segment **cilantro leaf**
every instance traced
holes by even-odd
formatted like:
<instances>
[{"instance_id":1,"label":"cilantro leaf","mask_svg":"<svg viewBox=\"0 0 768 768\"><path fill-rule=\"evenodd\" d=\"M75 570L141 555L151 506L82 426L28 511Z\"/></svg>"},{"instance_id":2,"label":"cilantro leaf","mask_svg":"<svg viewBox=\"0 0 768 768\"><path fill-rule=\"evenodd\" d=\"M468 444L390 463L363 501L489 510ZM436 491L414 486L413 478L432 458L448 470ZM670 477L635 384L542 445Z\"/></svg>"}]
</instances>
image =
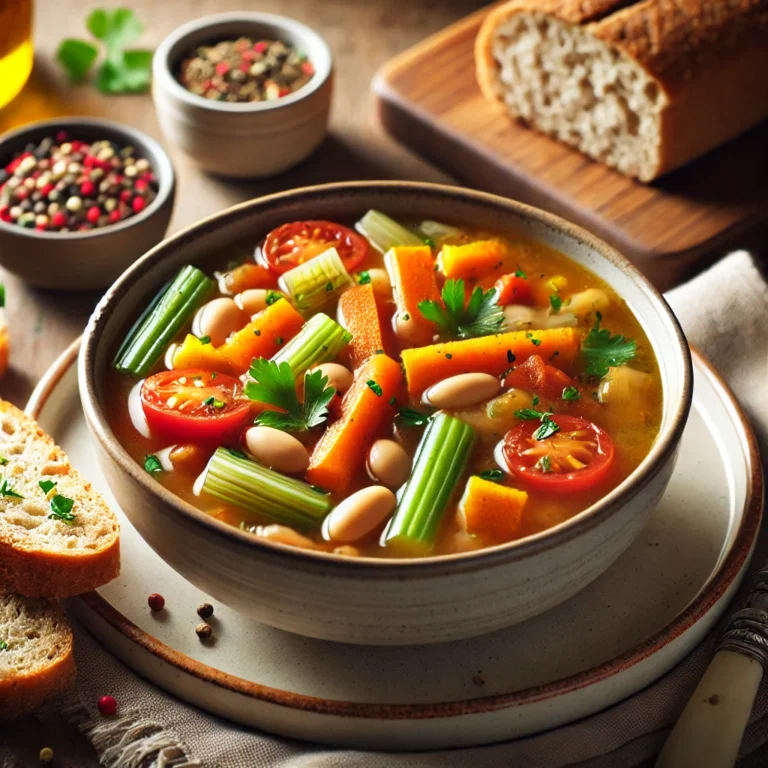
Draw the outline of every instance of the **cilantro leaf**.
<instances>
[{"instance_id":1,"label":"cilantro leaf","mask_svg":"<svg viewBox=\"0 0 768 768\"><path fill-rule=\"evenodd\" d=\"M149 473L156 473L162 471L162 465L160 461L156 455L152 454L146 454L144 461L144 469Z\"/></svg>"},{"instance_id":2,"label":"cilantro leaf","mask_svg":"<svg viewBox=\"0 0 768 768\"><path fill-rule=\"evenodd\" d=\"M581 353L586 363L585 370L588 376L603 377L608 373L609 367L616 367L626 364L635 357L637 346L635 341L627 339L622 335L612 335L609 330L600 328L602 317L601 313L597 311L595 323L582 343Z\"/></svg>"},{"instance_id":3,"label":"cilantro leaf","mask_svg":"<svg viewBox=\"0 0 768 768\"><path fill-rule=\"evenodd\" d=\"M47 494L56 487L57 483L49 480L41 480L38 484L45 494Z\"/></svg>"},{"instance_id":4,"label":"cilantro leaf","mask_svg":"<svg viewBox=\"0 0 768 768\"><path fill-rule=\"evenodd\" d=\"M562 394L562 399L568 401L575 401L580 399L581 395L579 391L576 387L568 386L563 389Z\"/></svg>"},{"instance_id":5,"label":"cilantro leaf","mask_svg":"<svg viewBox=\"0 0 768 768\"><path fill-rule=\"evenodd\" d=\"M465 284L463 279L449 279L444 285L441 293L442 303L432 300L419 302L418 307L421 314L427 319L435 323L441 333L449 337L463 339L473 338L495 334L500 331L504 312L497 302L497 292L494 287L485 292L479 285L475 287L465 308Z\"/></svg>"},{"instance_id":6,"label":"cilantro leaf","mask_svg":"<svg viewBox=\"0 0 768 768\"><path fill-rule=\"evenodd\" d=\"M12 485L9 484L7 478L4 478L0 487L0 496L22 499L25 497L14 490Z\"/></svg>"},{"instance_id":7,"label":"cilantro leaf","mask_svg":"<svg viewBox=\"0 0 768 768\"><path fill-rule=\"evenodd\" d=\"M429 415L415 409L407 407L401 407L398 412L397 416L404 426L420 427L425 425L429 422L431 417Z\"/></svg>"},{"instance_id":8,"label":"cilantro leaf","mask_svg":"<svg viewBox=\"0 0 768 768\"><path fill-rule=\"evenodd\" d=\"M532 434L535 440L542 441L553 435L560 430L559 425L550 418L551 414L544 414L541 420L541 426Z\"/></svg>"},{"instance_id":9,"label":"cilantro leaf","mask_svg":"<svg viewBox=\"0 0 768 768\"><path fill-rule=\"evenodd\" d=\"M550 414L530 408L520 409L514 412L515 417L522 420L532 420L541 419Z\"/></svg>"},{"instance_id":10,"label":"cilantro leaf","mask_svg":"<svg viewBox=\"0 0 768 768\"><path fill-rule=\"evenodd\" d=\"M3 466L8 464L9 463L7 458L0 456L0 466Z\"/></svg>"},{"instance_id":11,"label":"cilantro leaf","mask_svg":"<svg viewBox=\"0 0 768 768\"><path fill-rule=\"evenodd\" d=\"M9 647L6 641L2 640L0 640L0 650L8 650Z\"/></svg>"},{"instance_id":12,"label":"cilantro leaf","mask_svg":"<svg viewBox=\"0 0 768 768\"><path fill-rule=\"evenodd\" d=\"M503 471L500 469L489 469L481 472L477 475L481 478L493 482L497 482L503 479L504 475Z\"/></svg>"},{"instance_id":13,"label":"cilantro leaf","mask_svg":"<svg viewBox=\"0 0 768 768\"><path fill-rule=\"evenodd\" d=\"M72 525L75 520L75 516L71 512L74 505L74 500L68 497L57 494L50 501L51 512L48 519L56 519L60 520L68 525Z\"/></svg>"},{"instance_id":14,"label":"cilantro leaf","mask_svg":"<svg viewBox=\"0 0 768 768\"><path fill-rule=\"evenodd\" d=\"M328 378L319 371L315 371L306 375L304 381L304 403L299 402L294 376L287 362L278 363L261 358L253 360L249 374L254 381L249 381L244 388L245 393L250 399L270 404L279 408L285 412L264 411L255 418L257 424L287 431L305 431L321 425L327 418L329 404L336 392L334 388L328 386Z\"/></svg>"},{"instance_id":15,"label":"cilantro leaf","mask_svg":"<svg viewBox=\"0 0 768 768\"><path fill-rule=\"evenodd\" d=\"M98 50L94 45L82 40L69 38L62 41L56 51L56 58L64 69L72 82L82 82L88 74L98 55Z\"/></svg>"}]
</instances>

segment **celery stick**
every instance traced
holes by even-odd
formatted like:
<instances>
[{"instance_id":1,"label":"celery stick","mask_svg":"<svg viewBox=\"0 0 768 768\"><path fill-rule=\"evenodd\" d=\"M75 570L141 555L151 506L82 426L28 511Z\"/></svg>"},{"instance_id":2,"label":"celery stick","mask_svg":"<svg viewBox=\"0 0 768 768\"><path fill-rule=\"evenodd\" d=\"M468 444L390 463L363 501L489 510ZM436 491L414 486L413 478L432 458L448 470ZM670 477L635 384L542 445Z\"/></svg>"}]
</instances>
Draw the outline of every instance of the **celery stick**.
<instances>
[{"instance_id":1,"label":"celery stick","mask_svg":"<svg viewBox=\"0 0 768 768\"><path fill-rule=\"evenodd\" d=\"M303 481L285 476L258 463L226 448L219 447L211 459L206 470L202 491L222 501L234 505L254 514L262 515L279 523L304 529L319 527L332 505L330 496L315 489Z\"/></svg>"},{"instance_id":2,"label":"celery stick","mask_svg":"<svg viewBox=\"0 0 768 768\"><path fill-rule=\"evenodd\" d=\"M386 253L390 248L398 246L417 246L425 244L424 240L414 233L403 226L393 219L378 211L370 210L355 224L355 229L361 234L368 239L371 244L382 253Z\"/></svg>"},{"instance_id":3,"label":"celery stick","mask_svg":"<svg viewBox=\"0 0 768 768\"><path fill-rule=\"evenodd\" d=\"M138 376L145 376L162 356L169 344L186 323L190 321L194 313L203 302L213 287L213 281L197 268L189 265L183 268L163 293L159 300L155 299L152 309L131 331L128 338L121 347L113 363L118 370Z\"/></svg>"},{"instance_id":4,"label":"celery stick","mask_svg":"<svg viewBox=\"0 0 768 768\"><path fill-rule=\"evenodd\" d=\"M443 412L439 412L433 418L424 433L418 448L410 478L400 492L398 506L384 534L384 545L402 554L415 555L428 554L432 549L436 533L447 506L464 470L473 446L475 435L474 429L464 422Z\"/></svg>"},{"instance_id":5,"label":"celery stick","mask_svg":"<svg viewBox=\"0 0 768 768\"><path fill-rule=\"evenodd\" d=\"M353 281L345 268L337 251L332 247L318 256L290 270L281 276L279 286L289 295L298 309L305 314L311 313L337 298L348 287L353 285Z\"/></svg>"},{"instance_id":6,"label":"celery stick","mask_svg":"<svg viewBox=\"0 0 768 768\"><path fill-rule=\"evenodd\" d=\"M298 334L270 359L276 363L287 362L291 368L294 377L298 377L314 365L332 361L352 339L352 334L342 328L339 324L323 313L319 313L311 318L301 329Z\"/></svg>"},{"instance_id":7,"label":"celery stick","mask_svg":"<svg viewBox=\"0 0 768 768\"><path fill-rule=\"evenodd\" d=\"M454 238L464 234L461 229L432 220L424 220L419 224L417 228L420 233L434 242L438 242L448 238Z\"/></svg>"}]
</instances>

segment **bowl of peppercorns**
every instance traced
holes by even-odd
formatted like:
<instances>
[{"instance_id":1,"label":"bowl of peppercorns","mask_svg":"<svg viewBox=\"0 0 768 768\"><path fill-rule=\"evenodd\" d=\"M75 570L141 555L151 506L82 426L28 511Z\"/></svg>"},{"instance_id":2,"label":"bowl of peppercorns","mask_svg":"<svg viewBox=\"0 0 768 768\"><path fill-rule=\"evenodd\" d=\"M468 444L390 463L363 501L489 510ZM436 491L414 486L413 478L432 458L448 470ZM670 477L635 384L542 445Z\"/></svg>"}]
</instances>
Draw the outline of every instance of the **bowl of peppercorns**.
<instances>
[{"instance_id":1,"label":"bowl of peppercorns","mask_svg":"<svg viewBox=\"0 0 768 768\"><path fill-rule=\"evenodd\" d=\"M152 92L158 120L167 140L187 153L202 169L215 174L236 177L268 177L300 163L318 147L326 135L332 89L332 55L326 43L315 31L300 22L278 15L254 12L232 12L205 17L180 26L161 43L154 54Z\"/></svg>"},{"instance_id":2,"label":"bowl of peppercorns","mask_svg":"<svg viewBox=\"0 0 768 768\"><path fill-rule=\"evenodd\" d=\"M34 286L72 291L102 288L112 283L128 266L163 239L171 216L175 192L175 175L169 158L156 142L138 130L106 120L72 117L30 124L0 137L0 264Z\"/></svg>"}]
</instances>

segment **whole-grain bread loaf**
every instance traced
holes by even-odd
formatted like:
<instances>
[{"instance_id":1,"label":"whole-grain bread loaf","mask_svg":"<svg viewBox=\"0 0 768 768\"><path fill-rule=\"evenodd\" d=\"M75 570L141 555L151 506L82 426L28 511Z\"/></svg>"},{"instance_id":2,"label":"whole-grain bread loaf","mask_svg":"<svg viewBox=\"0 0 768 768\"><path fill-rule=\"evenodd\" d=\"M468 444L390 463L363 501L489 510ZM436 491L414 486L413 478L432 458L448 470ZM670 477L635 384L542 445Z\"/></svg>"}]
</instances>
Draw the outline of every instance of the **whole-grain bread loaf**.
<instances>
[{"instance_id":1,"label":"whole-grain bread loaf","mask_svg":"<svg viewBox=\"0 0 768 768\"><path fill-rule=\"evenodd\" d=\"M475 44L478 81L486 97L534 129L551 136L628 175L646 182L681 166L768 118L768 0L513 0L493 10L484 21Z\"/></svg>"}]
</instances>

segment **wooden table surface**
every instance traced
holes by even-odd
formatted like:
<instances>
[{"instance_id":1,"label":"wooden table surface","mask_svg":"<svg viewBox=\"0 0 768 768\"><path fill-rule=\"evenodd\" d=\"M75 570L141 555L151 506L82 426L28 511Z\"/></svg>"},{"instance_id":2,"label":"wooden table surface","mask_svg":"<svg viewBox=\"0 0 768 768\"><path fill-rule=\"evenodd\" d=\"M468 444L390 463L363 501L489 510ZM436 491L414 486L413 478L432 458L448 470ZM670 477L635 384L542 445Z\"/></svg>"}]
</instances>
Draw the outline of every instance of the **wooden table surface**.
<instances>
[{"instance_id":1,"label":"wooden table surface","mask_svg":"<svg viewBox=\"0 0 768 768\"><path fill-rule=\"evenodd\" d=\"M267 181L233 182L203 174L183 155L163 140L149 95L105 97L88 86L69 86L54 61L54 51L64 37L88 37L83 23L89 9L100 4L83 0L37 0L35 26L36 65L31 79L21 95L0 112L0 134L27 122L63 115L99 115L134 125L159 140L169 151L177 173L177 198L169 232L174 232L228 206L270 192L323 182L368 179L409 179L450 183L450 178L408 152L386 136L375 123L371 112L370 83L374 71L392 56L484 4L481 0L261 0L257 2L226 0L125 0L147 27L138 45L154 48L175 26L206 14L242 9L273 12L291 16L317 29L326 39L335 55L336 77L329 138L311 158L291 171ZM0 395L22 407L36 382L62 350L81 333L99 294L67 294L31 289L10 274L2 274L6 289L12 347L10 372L0 384ZM51 745L57 754L56 766L86 768L98 765L92 751L74 730L56 718L30 718L11 728L0 725L0 768L20 768L37 764L37 755L41 747Z\"/></svg>"}]
</instances>

